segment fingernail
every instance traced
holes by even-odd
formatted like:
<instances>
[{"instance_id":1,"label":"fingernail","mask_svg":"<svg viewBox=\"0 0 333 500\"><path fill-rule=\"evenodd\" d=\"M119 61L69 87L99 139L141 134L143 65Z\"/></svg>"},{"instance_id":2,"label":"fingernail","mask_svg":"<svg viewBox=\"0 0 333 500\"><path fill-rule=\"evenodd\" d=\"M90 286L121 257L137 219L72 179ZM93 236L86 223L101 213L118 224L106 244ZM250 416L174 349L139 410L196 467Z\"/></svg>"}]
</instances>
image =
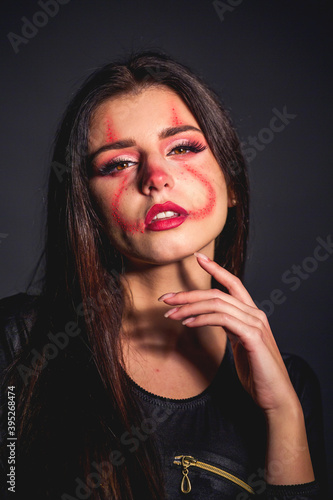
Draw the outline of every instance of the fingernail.
<instances>
[{"instance_id":1,"label":"fingernail","mask_svg":"<svg viewBox=\"0 0 333 500\"><path fill-rule=\"evenodd\" d=\"M173 308L168 311L164 314L164 317L168 318L170 315L179 310L179 308L177 307L175 308Z\"/></svg>"},{"instance_id":2,"label":"fingernail","mask_svg":"<svg viewBox=\"0 0 333 500\"><path fill-rule=\"evenodd\" d=\"M195 317L190 317L188 318L183 321L182 322L183 325L185 325L189 323L194 321L195 319Z\"/></svg>"},{"instance_id":3,"label":"fingernail","mask_svg":"<svg viewBox=\"0 0 333 500\"><path fill-rule=\"evenodd\" d=\"M200 258L208 262L209 261L211 260L205 255L201 253L197 252L194 253L195 256Z\"/></svg>"},{"instance_id":4,"label":"fingernail","mask_svg":"<svg viewBox=\"0 0 333 500\"><path fill-rule=\"evenodd\" d=\"M170 298L176 295L176 293L167 293L163 295L158 298L158 301L162 301L166 299Z\"/></svg>"}]
</instances>

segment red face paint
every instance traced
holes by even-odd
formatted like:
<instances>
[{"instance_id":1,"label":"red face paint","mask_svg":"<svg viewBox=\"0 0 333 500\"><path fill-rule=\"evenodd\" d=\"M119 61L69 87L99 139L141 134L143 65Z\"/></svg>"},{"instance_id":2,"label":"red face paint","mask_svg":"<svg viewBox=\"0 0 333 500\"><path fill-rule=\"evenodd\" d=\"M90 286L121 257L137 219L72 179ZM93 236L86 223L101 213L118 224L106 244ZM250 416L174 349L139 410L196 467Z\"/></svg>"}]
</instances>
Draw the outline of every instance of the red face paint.
<instances>
[{"instance_id":1,"label":"red face paint","mask_svg":"<svg viewBox=\"0 0 333 500\"><path fill-rule=\"evenodd\" d=\"M112 129L111 125L110 120L107 120L106 141L107 142L109 143L116 142L116 136L113 129Z\"/></svg>"},{"instance_id":2,"label":"red face paint","mask_svg":"<svg viewBox=\"0 0 333 500\"><path fill-rule=\"evenodd\" d=\"M198 210L194 211L189 211L189 215L191 219L197 220L206 218L210 214L214 208L216 204L216 194L212 186L208 180L200 173L196 171L187 165L184 165L186 169L204 185L208 193L208 198L207 202L204 207Z\"/></svg>"},{"instance_id":3,"label":"red face paint","mask_svg":"<svg viewBox=\"0 0 333 500\"><path fill-rule=\"evenodd\" d=\"M145 230L144 221L138 221L132 222L127 220L120 214L119 209L120 203L125 191L127 191L127 187L125 187L127 176L126 176L121 183L118 189L115 193L112 203L112 215L116 223L122 230L133 234L139 232L144 233ZM200 181L200 182L205 188L208 194L208 199L205 205L201 209L188 211L190 219L197 220L201 220L207 217L213 210L216 205L216 194L211 184L203 175L187 165L184 165L187 171L193 176ZM181 172L182 176L183 172Z\"/></svg>"},{"instance_id":4,"label":"red face paint","mask_svg":"<svg viewBox=\"0 0 333 500\"><path fill-rule=\"evenodd\" d=\"M112 215L117 225L121 227L122 230L133 234L139 232L144 233L145 227L143 221L139 221L131 222L122 217L119 211L120 202L124 193L127 189L125 186L126 180L126 176L114 195L114 199L112 203ZM213 210L216 204L216 194L210 182L201 174L187 165L184 165L187 171L203 184L208 194L208 199L205 205L201 209L189 211L189 219L198 220L206 218Z\"/></svg>"},{"instance_id":5,"label":"red face paint","mask_svg":"<svg viewBox=\"0 0 333 500\"><path fill-rule=\"evenodd\" d=\"M123 231L131 233L139 232L144 233L144 222L140 221L130 222L125 220L120 214L119 209L120 201L123 195L125 190L128 190L124 186L126 182L126 176L114 195L114 200L112 203L112 215L114 219L118 226L120 226Z\"/></svg>"},{"instance_id":6,"label":"red face paint","mask_svg":"<svg viewBox=\"0 0 333 500\"><path fill-rule=\"evenodd\" d=\"M175 127L181 125L182 123L179 119L175 110L175 108L172 108L172 126Z\"/></svg>"}]
</instances>

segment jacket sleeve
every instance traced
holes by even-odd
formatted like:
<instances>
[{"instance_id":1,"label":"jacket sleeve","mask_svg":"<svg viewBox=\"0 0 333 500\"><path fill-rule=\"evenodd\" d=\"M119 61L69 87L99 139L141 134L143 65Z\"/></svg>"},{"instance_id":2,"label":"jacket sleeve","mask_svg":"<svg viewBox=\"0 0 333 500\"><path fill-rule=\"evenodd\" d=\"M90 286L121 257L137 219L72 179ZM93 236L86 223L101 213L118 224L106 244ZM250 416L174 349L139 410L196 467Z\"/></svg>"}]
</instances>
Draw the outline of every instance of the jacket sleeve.
<instances>
[{"instance_id":1,"label":"jacket sleeve","mask_svg":"<svg viewBox=\"0 0 333 500\"><path fill-rule=\"evenodd\" d=\"M0 373L3 373L26 343L35 318L35 309L38 297L32 296L22 293L16 295L4 298L0 300Z\"/></svg>"},{"instance_id":2,"label":"jacket sleeve","mask_svg":"<svg viewBox=\"0 0 333 500\"><path fill-rule=\"evenodd\" d=\"M324 500L325 498L322 493L317 481L314 482L298 485L283 486L267 485L266 495L262 498L265 500Z\"/></svg>"},{"instance_id":3,"label":"jacket sleeve","mask_svg":"<svg viewBox=\"0 0 333 500\"><path fill-rule=\"evenodd\" d=\"M7 387L5 384L5 374L9 366L26 343L35 317L34 308L37 298L21 293L16 295L4 298L0 300L0 499L6 500L16 496L16 494L8 491L8 451L6 447L6 440L8 423L7 419L8 411L8 402ZM20 395L16 394L16 399Z\"/></svg>"}]
</instances>

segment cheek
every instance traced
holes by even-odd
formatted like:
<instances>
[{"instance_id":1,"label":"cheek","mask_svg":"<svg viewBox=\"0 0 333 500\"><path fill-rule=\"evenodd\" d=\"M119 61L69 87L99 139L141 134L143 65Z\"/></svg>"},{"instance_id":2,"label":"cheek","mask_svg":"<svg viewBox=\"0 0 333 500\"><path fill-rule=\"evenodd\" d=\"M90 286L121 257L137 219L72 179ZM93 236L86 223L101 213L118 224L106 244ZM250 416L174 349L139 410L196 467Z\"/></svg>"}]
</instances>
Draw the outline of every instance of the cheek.
<instances>
[{"instance_id":1,"label":"cheek","mask_svg":"<svg viewBox=\"0 0 333 500\"><path fill-rule=\"evenodd\" d=\"M123 232L134 234L135 233L144 233L145 229L144 222L143 220L130 220L125 214L131 205L131 201L130 188L127 186L128 182L127 175L126 175L112 194L111 199L112 200L103 205L106 207L108 218L109 220L111 214L111 223L117 226ZM197 181L203 186L205 194L205 201L203 206L198 209L189 211L189 218L193 220L202 220L209 216L212 213L216 206L217 196L212 184L204 175L188 165L184 165L185 168L189 175Z\"/></svg>"},{"instance_id":2,"label":"cheek","mask_svg":"<svg viewBox=\"0 0 333 500\"><path fill-rule=\"evenodd\" d=\"M122 211L127 207L130 202L130 197L128 192L127 181L127 177L125 177L116 190L113 195L111 203L111 216L113 221L123 232L132 233L144 232L144 225L143 221L131 221L122 215Z\"/></svg>"},{"instance_id":3,"label":"cheek","mask_svg":"<svg viewBox=\"0 0 333 500\"><path fill-rule=\"evenodd\" d=\"M203 185L206 193L206 201L203 207L197 210L189 211L191 219L199 220L205 218L211 214L214 209L216 205L216 193L210 181L206 179L203 174L195 170L191 166L185 165L186 170Z\"/></svg>"}]
</instances>

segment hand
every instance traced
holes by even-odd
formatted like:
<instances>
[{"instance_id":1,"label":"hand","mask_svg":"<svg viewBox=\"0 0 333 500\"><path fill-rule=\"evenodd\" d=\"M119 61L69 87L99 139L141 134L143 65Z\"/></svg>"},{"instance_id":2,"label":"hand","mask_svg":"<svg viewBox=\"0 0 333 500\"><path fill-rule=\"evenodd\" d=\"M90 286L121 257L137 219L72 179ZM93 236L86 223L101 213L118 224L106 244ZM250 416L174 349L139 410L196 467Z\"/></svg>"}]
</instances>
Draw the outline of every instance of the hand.
<instances>
[{"instance_id":1,"label":"hand","mask_svg":"<svg viewBox=\"0 0 333 500\"><path fill-rule=\"evenodd\" d=\"M243 386L267 415L277 413L287 415L290 408L298 408L300 404L295 392L264 312L258 309L251 297L239 279L225 269L201 254L195 254L201 267L212 276L228 290L229 294L216 289L202 290L196 290L171 294L165 294L159 299L174 307L166 313L171 320L180 320L190 328L210 325L222 327L230 339L238 375Z\"/></svg>"},{"instance_id":2,"label":"hand","mask_svg":"<svg viewBox=\"0 0 333 500\"><path fill-rule=\"evenodd\" d=\"M266 417L267 425L266 482L273 484L300 484L313 481L314 477L302 409L277 346L265 314L257 308L251 297L239 279L213 261L201 254L196 254L200 266L228 290L229 294L213 289L165 294L159 299L175 307L166 313L170 319L180 320L190 328L211 325L222 327L230 339L238 375L243 386L262 409Z\"/></svg>"}]
</instances>

